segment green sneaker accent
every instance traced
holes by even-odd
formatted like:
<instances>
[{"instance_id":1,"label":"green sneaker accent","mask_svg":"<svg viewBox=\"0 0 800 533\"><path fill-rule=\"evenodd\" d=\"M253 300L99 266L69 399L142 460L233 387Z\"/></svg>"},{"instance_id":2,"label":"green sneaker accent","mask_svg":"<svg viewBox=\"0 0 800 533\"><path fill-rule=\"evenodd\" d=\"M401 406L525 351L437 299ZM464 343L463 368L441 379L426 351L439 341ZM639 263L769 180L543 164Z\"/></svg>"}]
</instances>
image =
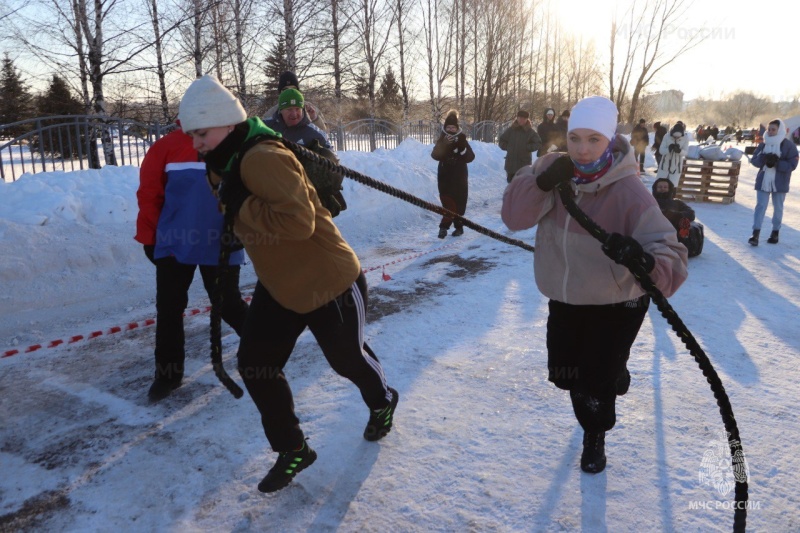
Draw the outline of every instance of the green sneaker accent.
<instances>
[{"instance_id":1,"label":"green sneaker accent","mask_svg":"<svg viewBox=\"0 0 800 533\"><path fill-rule=\"evenodd\" d=\"M299 451L280 452L275 464L268 473L258 485L258 490L267 493L274 492L285 487L291 482L295 475L314 463L317 457L317 453L304 442L303 447Z\"/></svg>"},{"instance_id":2,"label":"green sneaker accent","mask_svg":"<svg viewBox=\"0 0 800 533\"><path fill-rule=\"evenodd\" d=\"M393 424L393 415L399 400L399 395L396 390L390 387L389 390L392 394L392 399L389 405L377 411L371 411L369 420L364 432L364 438L369 441L375 441L379 440L389 433Z\"/></svg>"}]
</instances>

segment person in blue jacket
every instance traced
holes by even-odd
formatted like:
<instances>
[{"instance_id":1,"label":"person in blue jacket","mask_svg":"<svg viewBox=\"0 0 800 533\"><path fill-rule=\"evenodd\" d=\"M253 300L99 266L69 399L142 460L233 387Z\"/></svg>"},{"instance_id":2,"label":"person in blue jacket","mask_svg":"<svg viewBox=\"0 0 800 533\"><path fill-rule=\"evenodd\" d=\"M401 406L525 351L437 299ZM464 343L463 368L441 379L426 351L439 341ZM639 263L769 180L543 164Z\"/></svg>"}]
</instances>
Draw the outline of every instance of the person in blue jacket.
<instances>
[{"instance_id":1,"label":"person in blue jacket","mask_svg":"<svg viewBox=\"0 0 800 533\"><path fill-rule=\"evenodd\" d=\"M184 373L185 349L183 314L188 304L188 292L198 265L206 292L211 296L216 278L220 273L218 266L223 217L206 178L206 166L192 145L192 138L179 128L156 141L148 150L140 168L140 184L137 194L139 209L135 239L142 244L147 258L156 266L156 290L155 377L147 395L152 403L162 400L181 384ZM248 307L239 290L240 267L244 259L244 252L240 250L231 254L229 267L220 281L223 292L222 319L240 335Z\"/></svg>"},{"instance_id":2,"label":"person in blue jacket","mask_svg":"<svg viewBox=\"0 0 800 533\"><path fill-rule=\"evenodd\" d=\"M757 192L757 203L754 213L753 232L748 242L753 246L758 246L760 232L770 196L773 204L772 231L766 242L773 244L777 244L779 240L779 231L781 227L784 201L789 189L791 174L798 166L798 150L795 144L787 138L787 128L781 119L775 119L769 123L763 138L763 142L757 146L750 163L760 169L756 177L755 188Z\"/></svg>"}]
</instances>

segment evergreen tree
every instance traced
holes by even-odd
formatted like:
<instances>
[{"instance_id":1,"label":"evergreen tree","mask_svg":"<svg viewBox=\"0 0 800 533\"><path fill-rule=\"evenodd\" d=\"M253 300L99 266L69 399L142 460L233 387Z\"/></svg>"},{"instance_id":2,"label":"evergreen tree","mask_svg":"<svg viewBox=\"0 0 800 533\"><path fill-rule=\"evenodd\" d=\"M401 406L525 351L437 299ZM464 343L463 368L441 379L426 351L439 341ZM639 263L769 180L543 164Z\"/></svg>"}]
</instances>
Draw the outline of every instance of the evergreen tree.
<instances>
[{"instance_id":1,"label":"evergreen tree","mask_svg":"<svg viewBox=\"0 0 800 533\"><path fill-rule=\"evenodd\" d=\"M378 103L381 116L389 120L396 120L401 114L403 101L400 92L400 86L397 81L390 65L386 70L382 81L378 91Z\"/></svg>"},{"instance_id":2,"label":"evergreen tree","mask_svg":"<svg viewBox=\"0 0 800 533\"><path fill-rule=\"evenodd\" d=\"M65 80L56 74L53 77L47 90L38 100L38 111L40 116L67 115L78 115L83 114L84 108L82 102L73 96Z\"/></svg>"},{"instance_id":3,"label":"evergreen tree","mask_svg":"<svg viewBox=\"0 0 800 533\"><path fill-rule=\"evenodd\" d=\"M268 54L265 60L264 73L268 81L267 86L266 93L268 97L272 97L273 94L278 92L278 85L280 74L290 69L287 59L285 41L285 37L281 33L270 49Z\"/></svg>"},{"instance_id":4,"label":"evergreen tree","mask_svg":"<svg viewBox=\"0 0 800 533\"><path fill-rule=\"evenodd\" d=\"M2 72L0 76L0 124L8 124L31 118L31 107L32 97L23 83L20 75L7 53L3 59ZM25 132L25 128L17 126L5 130L5 134L15 137Z\"/></svg>"}]
</instances>

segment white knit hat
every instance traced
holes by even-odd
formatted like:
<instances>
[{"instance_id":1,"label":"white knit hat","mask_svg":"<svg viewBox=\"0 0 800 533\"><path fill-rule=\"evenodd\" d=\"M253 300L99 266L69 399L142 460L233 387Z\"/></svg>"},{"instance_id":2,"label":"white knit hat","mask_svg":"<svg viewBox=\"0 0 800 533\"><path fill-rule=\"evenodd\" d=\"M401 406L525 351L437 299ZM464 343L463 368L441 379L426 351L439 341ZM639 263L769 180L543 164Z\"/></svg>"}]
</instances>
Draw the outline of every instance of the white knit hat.
<instances>
[{"instance_id":1,"label":"white knit hat","mask_svg":"<svg viewBox=\"0 0 800 533\"><path fill-rule=\"evenodd\" d=\"M584 128L596 131L612 141L615 136L617 125L618 111L614 103L607 98L599 96L591 96L581 100L572 108L568 123L568 132L577 129Z\"/></svg>"},{"instance_id":2,"label":"white knit hat","mask_svg":"<svg viewBox=\"0 0 800 533\"><path fill-rule=\"evenodd\" d=\"M192 82L186 91L180 103L178 116L183 130L189 132L200 129L232 125L242 122L247 119L247 115L239 100L218 81L214 76L206 75Z\"/></svg>"}]
</instances>

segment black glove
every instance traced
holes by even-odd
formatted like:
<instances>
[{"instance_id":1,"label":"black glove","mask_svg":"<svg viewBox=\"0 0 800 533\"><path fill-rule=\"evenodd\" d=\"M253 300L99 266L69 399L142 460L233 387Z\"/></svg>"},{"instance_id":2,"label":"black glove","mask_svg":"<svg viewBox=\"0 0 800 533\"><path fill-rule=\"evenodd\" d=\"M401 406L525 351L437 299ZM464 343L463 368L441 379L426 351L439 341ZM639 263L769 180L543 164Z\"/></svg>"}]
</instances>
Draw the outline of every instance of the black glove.
<instances>
[{"instance_id":1,"label":"black glove","mask_svg":"<svg viewBox=\"0 0 800 533\"><path fill-rule=\"evenodd\" d=\"M218 196L223 209L223 213L227 214L230 213L235 216L241 208L245 200L252 194L244 185L239 177L227 176L219 183Z\"/></svg>"},{"instance_id":2,"label":"black glove","mask_svg":"<svg viewBox=\"0 0 800 533\"><path fill-rule=\"evenodd\" d=\"M669 151L672 153L680 153L681 151L681 147L676 143L674 143L669 146Z\"/></svg>"},{"instance_id":3,"label":"black glove","mask_svg":"<svg viewBox=\"0 0 800 533\"><path fill-rule=\"evenodd\" d=\"M779 154L770 153L769 154L765 154L764 158L765 164L768 168L772 168L776 165L779 160Z\"/></svg>"},{"instance_id":4,"label":"black glove","mask_svg":"<svg viewBox=\"0 0 800 533\"><path fill-rule=\"evenodd\" d=\"M652 271L655 265L655 260L651 254L645 252L640 244L633 238L629 236L624 236L618 233L611 233L602 247L603 252L616 263L627 267L632 270L642 266L647 273Z\"/></svg>"},{"instance_id":5,"label":"black glove","mask_svg":"<svg viewBox=\"0 0 800 533\"><path fill-rule=\"evenodd\" d=\"M571 180L574 176L574 164L569 156L565 154L560 156L546 169L536 178L537 186L544 191L552 191L558 184Z\"/></svg>"},{"instance_id":6,"label":"black glove","mask_svg":"<svg viewBox=\"0 0 800 533\"><path fill-rule=\"evenodd\" d=\"M151 263L155 264L154 251L155 245L143 245L144 252L147 258Z\"/></svg>"}]
</instances>

